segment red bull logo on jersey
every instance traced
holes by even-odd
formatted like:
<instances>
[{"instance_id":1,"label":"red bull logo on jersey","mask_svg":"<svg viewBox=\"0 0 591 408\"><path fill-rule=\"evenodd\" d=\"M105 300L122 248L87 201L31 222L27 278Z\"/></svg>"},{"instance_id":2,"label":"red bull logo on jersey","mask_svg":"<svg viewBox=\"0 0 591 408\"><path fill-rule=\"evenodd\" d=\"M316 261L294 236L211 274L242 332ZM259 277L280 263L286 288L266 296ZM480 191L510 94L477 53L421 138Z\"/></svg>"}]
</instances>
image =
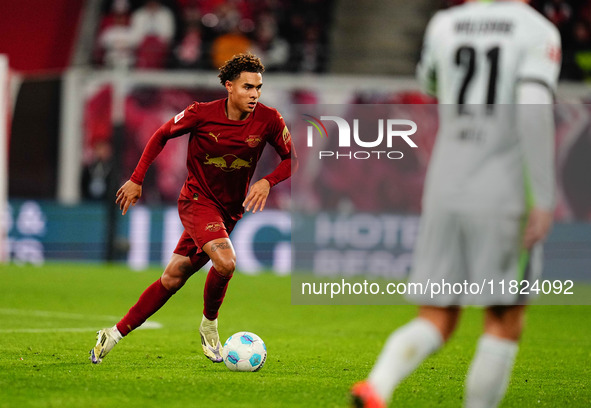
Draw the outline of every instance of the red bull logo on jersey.
<instances>
[{"instance_id":1,"label":"red bull logo on jersey","mask_svg":"<svg viewBox=\"0 0 591 408\"><path fill-rule=\"evenodd\" d=\"M262 140L262 137L259 135L249 135L246 139L246 143L247 143L249 147L254 148L259 145Z\"/></svg>"},{"instance_id":2,"label":"red bull logo on jersey","mask_svg":"<svg viewBox=\"0 0 591 408\"><path fill-rule=\"evenodd\" d=\"M206 225L205 230L209 232L216 232L222 229L226 229L225 228L222 222L211 222Z\"/></svg>"},{"instance_id":3,"label":"red bull logo on jersey","mask_svg":"<svg viewBox=\"0 0 591 408\"><path fill-rule=\"evenodd\" d=\"M206 161L202 164L207 165L212 165L216 167L225 172L230 172L244 168L250 168L252 164L252 157L247 161L236 156L232 154L227 154L223 156L219 157L215 157L211 158L207 153L206 156Z\"/></svg>"},{"instance_id":4,"label":"red bull logo on jersey","mask_svg":"<svg viewBox=\"0 0 591 408\"><path fill-rule=\"evenodd\" d=\"M395 140L402 139L409 147L414 148L418 147L410 137L418 131L415 121L403 119L377 119L377 136L360 135L359 127L359 119L352 119L352 126L349 121L337 116L322 116L318 118L304 114L304 120L310 124L307 128L307 147L314 147L315 134L319 134L321 139L329 137L325 121L330 121L336 124L338 132L338 146L346 148L346 152L335 150L319 150L319 159L334 158L364 159L375 158L402 159L404 155L401 151L389 150L377 150L381 148L390 149L394 146ZM355 151L350 148L355 146L366 149L377 149L375 150L359 150Z\"/></svg>"}]
</instances>

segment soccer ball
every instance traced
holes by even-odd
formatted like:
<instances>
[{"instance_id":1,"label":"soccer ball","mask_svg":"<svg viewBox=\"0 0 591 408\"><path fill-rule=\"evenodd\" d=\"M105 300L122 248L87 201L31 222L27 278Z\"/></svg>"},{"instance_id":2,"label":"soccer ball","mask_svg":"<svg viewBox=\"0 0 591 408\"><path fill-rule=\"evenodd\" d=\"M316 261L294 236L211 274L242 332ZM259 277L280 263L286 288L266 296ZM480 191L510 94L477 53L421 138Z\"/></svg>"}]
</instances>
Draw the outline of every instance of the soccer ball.
<instances>
[{"instance_id":1,"label":"soccer ball","mask_svg":"<svg viewBox=\"0 0 591 408\"><path fill-rule=\"evenodd\" d=\"M266 345L260 337L253 333L244 331L236 333L228 338L224 344L222 354L225 365L232 371L257 371L262 368L265 362L267 354Z\"/></svg>"}]
</instances>

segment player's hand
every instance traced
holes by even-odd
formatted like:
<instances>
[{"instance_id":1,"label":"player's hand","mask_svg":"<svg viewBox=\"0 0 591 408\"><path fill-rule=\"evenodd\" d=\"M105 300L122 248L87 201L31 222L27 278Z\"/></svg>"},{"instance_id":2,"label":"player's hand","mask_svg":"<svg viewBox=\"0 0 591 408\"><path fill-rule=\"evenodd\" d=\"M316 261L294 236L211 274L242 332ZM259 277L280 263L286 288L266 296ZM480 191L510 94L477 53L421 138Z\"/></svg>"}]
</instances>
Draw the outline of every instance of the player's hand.
<instances>
[{"instance_id":1,"label":"player's hand","mask_svg":"<svg viewBox=\"0 0 591 408\"><path fill-rule=\"evenodd\" d=\"M263 210L265 206L267 197L268 197L270 190L270 183L265 179L261 179L252 185L250 188L246 198L243 203L243 208L244 206L247 213L252 207L252 212L256 213L257 209Z\"/></svg>"},{"instance_id":2,"label":"player's hand","mask_svg":"<svg viewBox=\"0 0 591 408\"><path fill-rule=\"evenodd\" d=\"M130 205L135 206L142 194L142 186L135 183L129 180L116 192L116 203L122 211L122 215L125 215L128 210Z\"/></svg>"},{"instance_id":3,"label":"player's hand","mask_svg":"<svg viewBox=\"0 0 591 408\"><path fill-rule=\"evenodd\" d=\"M530 212L524 232L523 241L523 245L525 249L529 250L537 243L545 239L551 228L553 220L553 215L552 211L545 210L540 208L534 207Z\"/></svg>"}]
</instances>

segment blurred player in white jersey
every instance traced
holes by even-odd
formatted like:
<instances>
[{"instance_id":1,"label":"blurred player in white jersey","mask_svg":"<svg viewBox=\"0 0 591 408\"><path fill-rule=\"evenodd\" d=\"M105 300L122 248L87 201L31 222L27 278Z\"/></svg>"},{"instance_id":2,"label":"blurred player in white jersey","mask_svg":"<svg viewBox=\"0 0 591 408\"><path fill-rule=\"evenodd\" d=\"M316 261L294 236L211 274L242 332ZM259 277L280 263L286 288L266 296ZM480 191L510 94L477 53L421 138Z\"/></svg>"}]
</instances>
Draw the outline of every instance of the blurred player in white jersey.
<instances>
[{"instance_id":1,"label":"blurred player in white jersey","mask_svg":"<svg viewBox=\"0 0 591 408\"><path fill-rule=\"evenodd\" d=\"M423 200L423 212L414 265L410 281L425 284L429 281L446 282L488 282L483 292L472 295L466 292L412 297L420 305L418 317L391 334L367 380L357 383L352 390L353 404L359 407L384 407L389 401L396 386L427 357L441 347L453 333L463 305L485 305L484 328L466 380L464 402L466 407L496 407L505 395L522 331L526 299L517 294L501 293L501 280L533 283L541 270L541 244L551 228L554 196L554 128L552 106L561 60L560 37L557 29L523 1L495 1L474 1L436 13L427 27L418 75L421 85L439 99L440 126L434 151L429 167Z\"/></svg>"}]
</instances>

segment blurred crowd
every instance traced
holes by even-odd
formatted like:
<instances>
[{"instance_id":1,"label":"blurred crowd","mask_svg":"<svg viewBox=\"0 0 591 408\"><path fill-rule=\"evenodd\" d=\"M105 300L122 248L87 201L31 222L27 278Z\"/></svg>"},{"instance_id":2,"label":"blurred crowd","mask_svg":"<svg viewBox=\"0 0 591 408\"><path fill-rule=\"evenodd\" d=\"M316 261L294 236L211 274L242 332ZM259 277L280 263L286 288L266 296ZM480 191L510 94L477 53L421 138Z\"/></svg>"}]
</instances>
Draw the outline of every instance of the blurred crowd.
<instances>
[{"instance_id":1,"label":"blurred crowd","mask_svg":"<svg viewBox=\"0 0 591 408\"><path fill-rule=\"evenodd\" d=\"M561 78L569 80L591 80L591 0L531 0L530 4L557 27L562 37L563 59L563 65L561 71ZM451 7L465 2L465 0L444 0L443 8Z\"/></svg>"},{"instance_id":2,"label":"blurred crowd","mask_svg":"<svg viewBox=\"0 0 591 408\"><path fill-rule=\"evenodd\" d=\"M106 67L123 66L136 69L214 69L237 52L251 51L262 57L268 71L309 72L325 72L332 0L106 0L104 6L104 13L96 38L95 64ZM291 107L323 103L322 90L303 87L281 90L275 94L276 107L288 118L301 162L298 193L312 210L345 211L349 208L369 212L387 211L410 214L419 213L422 187L437 128L436 116L429 114L429 108L437 101L417 92L361 92L339 93L347 106L376 104L393 107L392 116L407 115L421 125L417 138L422 149L404 151L405 161L389 160L370 165L368 161L329 161L322 169L315 165L306 166L310 149L302 144L306 139L300 117ZM558 180L561 190L556 213L559 219L590 218L591 199L585 176L589 167L591 108L565 105L557 109L557 146ZM160 125L194 101L206 101L226 97L225 89L176 89L154 86L133 88L126 100L125 138L121 165L124 178L131 174L147 141ZM111 113L112 89L108 84L98 89L90 89L84 108L84 173L82 179L82 191L85 199L103 200L108 197L108 178L113 176ZM563 75L569 79L591 77L591 0L534 0L533 5L559 28L563 37L564 60ZM147 175L144 200L148 203L173 203L186 177L186 143L169 143ZM287 208L292 199L291 180L277 186L268 203L269 208ZM277 157L271 152L260 160L254 180L274 170ZM326 149L336 150L335 139L326 139ZM446 7L460 0L440 0ZM586 52L589 56L589 66L584 65Z\"/></svg>"},{"instance_id":3,"label":"blurred crowd","mask_svg":"<svg viewBox=\"0 0 591 408\"><path fill-rule=\"evenodd\" d=\"M563 63L561 75L563 79L582 80L591 78L591 0L536 0L531 3L541 13L552 22L554 23L559 30L562 38L563 52Z\"/></svg>"},{"instance_id":4,"label":"blurred crowd","mask_svg":"<svg viewBox=\"0 0 591 408\"><path fill-rule=\"evenodd\" d=\"M268 71L303 72L326 72L329 54L328 39L335 0L104 0L93 56L95 66L144 69L216 69L235 53L250 51L261 57ZM561 75L563 79L580 80L591 79L591 0L532 0L531 5L556 25L562 35L563 47L563 66ZM440 0L444 8L462 4L466 0Z\"/></svg>"},{"instance_id":5,"label":"blurred crowd","mask_svg":"<svg viewBox=\"0 0 591 408\"><path fill-rule=\"evenodd\" d=\"M261 57L268 71L307 72L325 72L327 64L329 29L333 0L104 0L93 57L96 66L143 69L216 69L234 54L249 51Z\"/></svg>"}]
</instances>

